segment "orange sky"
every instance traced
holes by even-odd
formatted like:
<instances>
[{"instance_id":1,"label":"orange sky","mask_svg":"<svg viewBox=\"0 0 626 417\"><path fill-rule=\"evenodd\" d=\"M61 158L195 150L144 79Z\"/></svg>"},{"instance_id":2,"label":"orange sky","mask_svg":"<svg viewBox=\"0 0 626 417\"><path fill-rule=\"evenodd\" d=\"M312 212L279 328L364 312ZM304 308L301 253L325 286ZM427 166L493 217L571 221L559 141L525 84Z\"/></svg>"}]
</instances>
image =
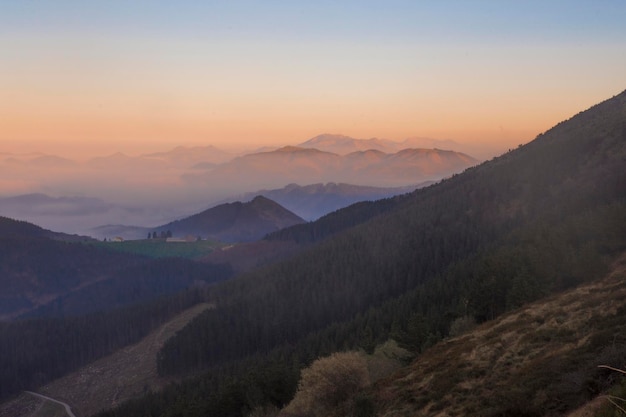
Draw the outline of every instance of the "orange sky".
<instances>
[{"instance_id":1,"label":"orange sky","mask_svg":"<svg viewBox=\"0 0 626 417\"><path fill-rule=\"evenodd\" d=\"M525 142L564 119L626 88L626 36L618 37L607 28L624 32L611 18L619 22L623 7L596 18L605 31L585 38L575 37L577 26L586 22L585 7L579 7L581 15L571 16L571 27L559 20L558 8L538 21L527 9L519 19L513 12L494 10L513 22L480 28L491 3L479 2L485 10L458 10L456 26L446 32L434 25L420 31L412 28L412 18L425 15L441 19L441 10L426 10L392 2L377 26L377 11L365 7L334 11L330 4L301 15L290 9L284 13L296 23L266 25L220 9L229 23L252 29L231 33L227 24L221 33L208 32L200 25L182 30L198 16L181 14L181 21L164 31L151 28L152 20L160 19L161 2L150 15L119 22L126 11L118 2L106 13L118 26L99 20L89 27L89 5L77 11L66 27L62 12L40 12L36 26L32 15L17 9L4 11L8 23L0 35L0 47L3 69L0 75L0 143L5 151L73 149L88 153L164 150L177 145L213 144L224 149L300 143L320 133L339 133L359 138L379 137L397 140L415 136L514 145ZM315 27L329 19L333 12L345 14L347 30L326 25L317 33ZM8 24L11 12L17 23ZM525 34L525 23L534 23ZM201 9L210 16L213 10ZM257 15L251 9L249 19Z\"/></svg>"}]
</instances>

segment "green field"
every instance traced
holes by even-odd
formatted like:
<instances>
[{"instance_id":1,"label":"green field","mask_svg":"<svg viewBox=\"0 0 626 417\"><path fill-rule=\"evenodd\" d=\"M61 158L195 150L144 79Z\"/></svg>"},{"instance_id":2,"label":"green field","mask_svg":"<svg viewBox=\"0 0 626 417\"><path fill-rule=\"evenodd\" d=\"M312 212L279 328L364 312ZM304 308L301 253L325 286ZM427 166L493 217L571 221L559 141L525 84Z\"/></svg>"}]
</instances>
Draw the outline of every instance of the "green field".
<instances>
[{"instance_id":1,"label":"green field","mask_svg":"<svg viewBox=\"0 0 626 417\"><path fill-rule=\"evenodd\" d=\"M142 240L132 240L121 242L102 242L92 243L98 246L113 250L124 252L134 253L147 256L153 258L174 257L178 257L190 259L196 259L205 255L222 246L220 242L204 240L192 242L167 242L162 239L146 239Z\"/></svg>"}]
</instances>

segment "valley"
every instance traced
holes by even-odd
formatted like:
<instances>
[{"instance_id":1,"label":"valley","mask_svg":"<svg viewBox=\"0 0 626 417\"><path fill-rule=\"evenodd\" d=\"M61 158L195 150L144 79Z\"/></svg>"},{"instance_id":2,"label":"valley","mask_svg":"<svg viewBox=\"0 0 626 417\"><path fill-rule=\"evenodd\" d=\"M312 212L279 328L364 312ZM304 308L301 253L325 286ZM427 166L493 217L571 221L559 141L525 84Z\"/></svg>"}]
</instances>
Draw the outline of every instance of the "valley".
<instances>
[{"instance_id":1,"label":"valley","mask_svg":"<svg viewBox=\"0 0 626 417\"><path fill-rule=\"evenodd\" d=\"M36 152L0 155L0 182L9 184L17 178L29 184L22 194L0 191L0 215L31 222L52 230L91 236L98 239L121 237L128 239L143 239L148 232L167 224L209 209L214 209L226 203L249 203L257 196L266 196L293 211L295 215L310 221L359 201L383 198L408 192L461 171L476 164L478 160L461 152L428 148L404 148L400 142L382 141L384 151L364 151L373 142L339 135L321 135L326 139L322 143L313 139L298 146L284 146L261 151L249 151L242 154L230 154L213 146L195 147L178 147L166 152L127 155L120 153L83 160L75 160ZM325 152L311 147L315 142L324 146Z\"/></svg>"},{"instance_id":2,"label":"valley","mask_svg":"<svg viewBox=\"0 0 626 417\"><path fill-rule=\"evenodd\" d=\"M355 415L359 417L421 415L541 416L568 415L593 402L589 412L611 414L595 398L623 389L620 379L597 365L624 366L623 311L626 234L626 118L625 91L556 125L528 144L407 193L357 202L308 222L267 197L254 197L248 202L228 202L149 230L138 242L101 242L51 232L34 225L3 218L0 227L2 265L7 312L28 302L27 294L54 295L54 300L0 326L0 387L7 411L34 405L18 393L31 390L69 403L79 416L199 416L267 417ZM410 355L395 373L364 379L363 389L327 404L323 398L305 403L308 410L288 406L302 387L300 379L320 358L331 357L342 365L340 351L370 355L394 344ZM330 166L339 158L325 151L302 148L282 148L241 157L237 163L250 166L271 153L278 176L290 160L312 155ZM167 237L201 236L181 253L167 253L168 245L187 245L183 242L167 242ZM396 152L418 159L433 152ZM363 151L369 159L388 158L377 151ZM202 240L212 226L217 239ZM35 346L54 346L45 352Z\"/></svg>"},{"instance_id":3,"label":"valley","mask_svg":"<svg viewBox=\"0 0 626 417\"><path fill-rule=\"evenodd\" d=\"M38 393L50 397L67 401L78 416L89 416L106 409L113 407L126 400L138 397L147 392L160 389L172 380L159 378L156 368L156 359L158 352L166 340L171 337L197 315L213 306L206 304L199 304L181 313L165 323L138 342L100 359L38 389ZM28 401L31 394L26 393L0 406L0 417L24 417L33 415Z\"/></svg>"}]
</instances>

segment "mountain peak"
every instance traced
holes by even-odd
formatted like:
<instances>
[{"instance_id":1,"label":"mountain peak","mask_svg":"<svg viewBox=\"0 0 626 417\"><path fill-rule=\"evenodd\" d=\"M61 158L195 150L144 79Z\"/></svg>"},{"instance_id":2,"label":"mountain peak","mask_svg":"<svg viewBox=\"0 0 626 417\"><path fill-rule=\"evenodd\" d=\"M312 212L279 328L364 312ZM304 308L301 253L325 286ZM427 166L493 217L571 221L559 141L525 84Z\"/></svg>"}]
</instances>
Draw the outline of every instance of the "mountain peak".
<instances>
[{"instance_id":1,"label":"mountain peak","mask_svg":"<svg viewBox=\"0 0 626 417\"><path fill-rule=\"evenodd\" d=\"M159 232L169 230L176 236L192 235L211 238L227 242L238 242L258 240L267 234L282 228L305 222L304 220L274 201L261 195L257 195L249 202L243 203L239 201L222 204L208 209L202 212L171 223L166 224L156 228Z\"/></svg>"}]
</instances>

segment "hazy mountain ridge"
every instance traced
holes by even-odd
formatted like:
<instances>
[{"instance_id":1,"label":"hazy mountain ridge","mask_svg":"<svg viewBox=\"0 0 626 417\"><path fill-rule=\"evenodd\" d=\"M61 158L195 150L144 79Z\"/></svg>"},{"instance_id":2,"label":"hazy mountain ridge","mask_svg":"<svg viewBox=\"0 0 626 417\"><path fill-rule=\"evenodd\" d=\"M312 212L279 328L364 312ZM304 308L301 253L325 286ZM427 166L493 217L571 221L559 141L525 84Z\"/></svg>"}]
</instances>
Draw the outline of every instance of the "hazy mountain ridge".
<instances>
[{"instance_id":1,"label":"hazy mountain ridge","mask_svg":"<svg viewBox=\"0 0 626 417\"><path fill-rule=\"evenodd\" d=\"M373 150L388 153L398 150L399 143L390 140L374 138L366 139L356 139L348 136L335 134L321 134L298 145L299 147L308 148L315 148L323 151L345 155L355 152Z\"/></svg>"},{"instance_id":2,"label":"hazy mountain ridge","mask_svg":"<svg viewBox=\"0 0 626 417\"><path fill-rule=\"evenodd\" d=\"M315 148L325 151L345 155L353 152L373 150L385 153L394 153L408 148L417 149L430 149L451 150L469 155L480 160L486 160L505 152L507 148L492 144L476 143L461 143L448 139L443 140L421 137L414 137L408 138L402 141L394 141L386 139L375 138L367 139L357 139L343 135L337 134L322 134L297 145L298 147Z\"/></svg>"},{"instance_id":3,"label":"hazy mountain ridge","mask_svg":"<svg viewBox=\"0 0 626 417\"><path fill-rule=\"evenodd\" d=\"M254 178L257 184L267 187L284 187L286 181L304 184L320 182L341 182L366 186L392 187L405 186L431 180L439 180L476 164L478 161L466 155L451 151L406 149L390 154L378 151L355 151L344 156L316 149L289 146L272 151L246 155L235 159L228 163L220 165L205 173L189 173L182 177L191 184L226 184L235 189L240 189L245 186L250 187L251 178Z\"/></svg>"},{"instance_id":4,"label":"hazy mountain ridge","mask_svg":"<svg viewBox=\"0 0 626 417\"><path fill-rule=\"evenodd\" d=\"M0 198L0 203L4 212L25 212L40 215L49 215L72 216L101 213L111 210L114 206L100 199L91 197L52 197L42 193L34 193L9 197Z\"/></svg>"},{"instance_id":5,"label":"hazy mountain ridge","mask_svg":"<svg viewBox=\"0 0 626 417\"><path fill-rule=\"evenodd\" d=\"M57 211L47 210L54 201L18 204L19 198L13 199L11 203L0 207L0 214L44 225L48 228L76 233L85 233L96 226L108 224L125 224L149 227L230 198L234 194L250 193L255 190L282 188L291 183L312 184L321 182L348 183L363 186L391 187L408 186L442 178L458 172L476 163L462 155L453 155L439 150L440 158L423 155L422 160L405 152L392 156L406 147L398 142L383 140L363 140L341 137L348 144L344 151L353 151L351 155L342 155L320 149L300 146L288 146L276 149L239 155L230 154L212 146L178 147L169 151L131 155L119 152L86 160L72 160L59 156L39 153L19 154L5 153L0 161L0 185L7 199L27 194L46 194L57 200ZM321 135L326 139L319 138L305 142L331 146L331 135ZM313 214L302 213L308 220L326 214L318 211ZM389 153L371 150L372 146L384 149ZM332 209L340 208L339 199ZM63 210L63 203L67 203L67 211ZM386 165L397 164L396 168Z\"/></svg>"}]
</instances>

